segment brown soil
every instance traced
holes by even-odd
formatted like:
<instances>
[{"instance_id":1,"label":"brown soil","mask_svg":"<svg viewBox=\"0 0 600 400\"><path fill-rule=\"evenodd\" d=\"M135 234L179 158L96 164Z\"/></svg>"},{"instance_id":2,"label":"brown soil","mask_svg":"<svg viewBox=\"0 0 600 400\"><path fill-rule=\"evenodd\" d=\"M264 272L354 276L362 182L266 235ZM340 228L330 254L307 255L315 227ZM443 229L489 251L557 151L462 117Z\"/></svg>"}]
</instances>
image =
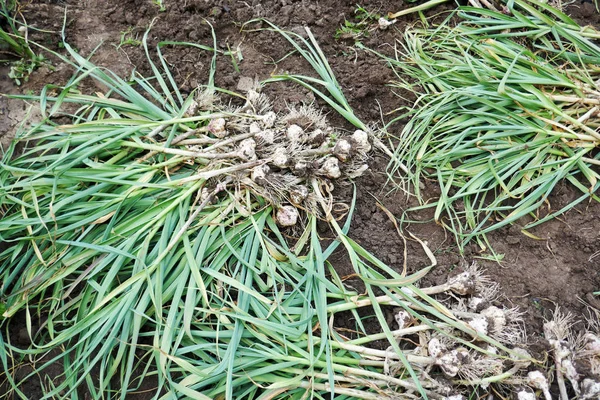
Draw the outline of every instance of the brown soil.
<instances>
[{"instance_id":1,"label":"brown soil","mask_svg":"<svg viewBox=\"0 0 600 400\"><path fill-rule=\"evenodd\" d=\"M118 47L122 32L130 31L130 37L140 40L148 26L154 21L149 38L149 47L154 48L157 42L164 40L192 42L211 45L212 37L207 21L214 26L219 49L239 49L243 58L235 67L230 57L219 57L216 80L217 86L235 90L241 77L267 79L273 72L282 71L311 74L310 67L293 56L277 63L291 51L290 46L278 35L265 31L252 31L265 24L255 23L244 26L245 22L255 18L267 18L284 29L299 33L308 25L318 40L346 94L351 106L363 121L383 123L393 117L393 110L410 104L394 94L388 85L395 77L392 71L377 57L355 48L353 39L334 39L335 32L345 19L352 19L357 0L310 1L306 0L250 0L246 1L166 0L166 11L161 12L151 0L90 1L70 0L33 0L23 9L28 23L37 28L56 33L32 33L33 38L49 48L58 49L65 6L67 11L66 40L86 57L99 45L92 60L126 77L134 68L143 74L150 71L142 46L126 44ZM518 226L503 229L488 236L495 251L505 255L501 263L482 260L479 246L469 245L462 257L451 236L435 223L428 212L412 213L409 219L420 222L402 227L428 243L439 264L426 278L424 284L439 283L466 264L477 260L503 289L505 304L518 305L523 312L530 338L538 350L544 349L541 326L557 305L583 319L586 308L584 301L598 308L598 298L591 293L600 289L600 204L586 201L560 218L531 230L538 240L523 235ZM388 193L385 159L377 159L372 162L371 172L357 182L357 206L350 236L390 265L401 270L404 262L404 245L393 224L376 199L394 215L399 216L414 203L398 191ZM184 92L207 82L211 53L183 46L167 47L163 52ZM38 91L46 84L62 84L70 77L70 69L55 62L57 69L43 68L32 75L29 81L21 87L14 87L6 76L7 68L0 69L0 92L19 93ZM4 145L22 119L24 110L22 103L0 97L0 138ZM373 30L369 36L360 39L365 46L390 53L396 34L417 17L409 16L387 31ZM267 92L276 98L279 109L313 98L311 94L290 84L274 84L266 87ZM600 25L600 17L592 3L577 3L568 10L584 24ZM430 264L418 242L408 240L407 265L412 272ZM558 187L547 204L548 210L557 210L578 195L573 188L566 184ZM383 14L406 7L402 1L366 0L359 3L365 9ZM352 274L352 267L342 254L331 260L342 276ZM435 183L425 182L425 197L436 197ZM27 394L32 400L40 397L39 388L32 384ZM336 125L352 128L332 111L330 117ZM11 323L17 335L25 321ZM396 135L403 126L397 124L390 130ZM441 5L433 12L438 13L451 8Z\"/></svg>"}]
</instances>

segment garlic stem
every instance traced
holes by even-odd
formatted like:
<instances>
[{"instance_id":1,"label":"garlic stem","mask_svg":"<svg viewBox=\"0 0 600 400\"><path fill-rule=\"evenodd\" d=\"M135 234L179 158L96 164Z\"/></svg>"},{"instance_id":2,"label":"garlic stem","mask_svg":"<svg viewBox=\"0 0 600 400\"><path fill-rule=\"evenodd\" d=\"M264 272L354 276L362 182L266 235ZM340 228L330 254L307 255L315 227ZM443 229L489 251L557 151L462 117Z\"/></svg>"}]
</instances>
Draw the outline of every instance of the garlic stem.
<instances>
[{"instance_id":1,"label":"garlic stem","mask_svg":"<svg viewBox=\"0 0 600 400\"><path fill-rule=\"evenodd\" d=\"M217 143L202 150L206 152L214 150L221 147L226 146L232 143L246 139L255 136L255 133L250 132L250 133L241 134L239 135L233 136L225 140L221 140Z\"/></svg>"},{"instance_id":2,"label":"garlic stem","mask_svg":"<svg viewBox=\"0 0 600 400\"><path fill-rule=\"evenodd\" d=\"M521 368L519 365L515 365L506 371L501 374L495 375L490 377L484 378L477 380L462 380L454 381L456 384L468 386L478 386L486 384L494 383L499 382L505 383L506 380L516 374Z\"/></svg>"},{"instance_id":3,"label":"garlic stem","mask_svg":"<svg viewBox=\"0 0 600 400\"><path fill-rule=\"evenodd\" d=\"M366 400L377 400L381 398L380 394L371 393L367 393L363 391L349 388L346 388L342 386L336 386L332 387L327 383L317 383L312 380L308 381L301 381L297 383L298 386L308 390L314 390L325 391L339 395L345 395L351 398L361 399ZM287 390L285 387L281 388L282 392Z\"/></svg>"},{"instance_id":4,"label":"garlic stem","mask_svg":"<svg viewBox=\"0 0 600 400\"><path fill-rule=\"evenodd\" d=\"M213 178L217 176L226 174L242 170L249 170L255 167L264 163L265 162L261 160L257 160L246 163L223 168L215 170L203 171L195 175L180 179L176 181L172 181L171 184L180 185L190 182L203 179L206 180Z\"/></svg>"},{"instance_id":5,"label":"garlic stem","mask_svg":"<svg viewBox=\"0 0 600 400\"><path fill-rule=\"evenodd\" d=\"M596 105L600 105L600 99L590 98L583 98L576 96L563 95L559 95L547 94L548 97L556 102L576 103L585 104Z\"/></svg>"},{"instance_id":6,"label":"garlic stem","mask_svg":"<svg viewBox=\"0 0 600 400\"><path fill-rule=\"evenodd\" d=\"M203 128L197 128L181 134L175 137L171 143L172 144L179 144L184 141L191 136L199 133L203 133L208 131L209 130L205 127L201 127ZM218 139L215 139L206 137L206 138L202 140L209 140L213 143L218 141Z\"/></svg>"},{"instance_id":7,"label":"garlic stem","mask_svg":"<svg viewBox=\"0 0 600 400\"><path fill-rule=\"evenodd\" d=\"M335 313L354 309L373 305L373 301L369 298L365 298L362 296L357 295L357 296L350 297L348 302L343 304L335 305L328 307L327 311L330 313ZM386 295L382 295L375 298L376 302L381 305L398 305L402 304L409 305L408 302L401 301L400 304L396 299L390 298L392 297Z\"/></svg>"},{"instance_id":8,"label":"garlic stem","mask_svg":"<svg viewBox=\"0 0 600 400\"><path fill-rule=\"evenodd\" d=\"M193 145L214 144L218 142L220 140L204 136L206 137L187 139L182 139L181 141L175 142L175 139L172 144L187 145Z\"/></svg>"},{"instance_id":9,"label":"garlic stem","mask_svg":"<svg viewBox=\"0 0 600 400\"><path fill-rule=\"evenodd\" d=\"M421 324L423 325L419 325L410 327L391 331L391 334L395 337L399 337L413 334L433 329L430 325ZM356 345L359 345L387 338L387 334L384 332L378 334L374 334L356 339L350 340L345 343ZM439 323L435 325L441 329L448 327L449 325L445 323Z\"/></svg>"},{"instance_id":10,"label":"garlic stem","mask_svg":"<svg viewBox=\"0 0 600 400\"><path fill-rule=\"evenodd\" d=\"M400 356L394 351L383 350L379 350L351 344L345 343L337 343L335 346L349 351L370 356L379 357L385 359L400 360ZM435 359L432 357L422 356L418 356L410 354L405 354L405 356L409 362L422 365L431 365L435 363Z\"/></svg>"},{"instance_id":11,"label":"garlic stem","mask_svg":"<svg viewBox=\"0 0 600 400\"><path fill-rule=\"evenodd\" d=\"M332 153L333 149L332 147L327 146L325 147L321 146L321 147L314 149L310 149L299 151L296 155L301 156L307 157L314 156L327 155Z\"/></svg>"},{"instance_id":12,"label":"garlic stem","mask_svg":"<svg viewBox=\"0 0 600 400\"><path fill-rule=\"evenodd\" d=\"M559 388L560 400L569 400L562 370L562 366L561 359L558 355L558 350L555 348L554 350L557 382Z\"/></svg>"},{"instance_id":13,"label":"garlic stem","mask_svg":"<svg viewBox=\"0 0 600 400\"><path fill-rule=\"evenodd\" d=\"M181 134L174 138L171 144L177 144L179 143L188 137L196 133L201 132L205 132L207 131L206 127L201 127L203 128L193 129ZM161 125L145 137L152 138L165 129L167 125ZM156 151L151 151L139 159L138 162L144 162L158 153L158 151L154 150ZM210 139L213 140L217 139Z\"/></svg>"},{"instance_id":14,"label":"garlic stem","mask_svg":"<svg viewBox=\"0 0 600 400\"><path fill-rule=\"evenodd\" d=\"M226 153L198 152L174 148L170 148L159 145L144 143L137 143L123 140L122 145L128 147L138 148L155 152L176 155L191 158L199 158L209 160L221 159L236 158L240 158L240 154L237 151Z\"/></svg>"},{"instance_id":15,"label":"garlic stem","mask_svg":"<svg viewBox=\"0 0 600 400\"><path fill-rule=\"evenodd\" d=\"M451 283L447 282L447 283L425 288L421 288L420 290L424 293L428 295L438 294L443 293L449 291L454 287Z\"/></svg>"},{"instance_id":16,"label":"garlic stem","mask_svg":"<svg viewBox=\"0 0 600 400\"><path fill-rule=\"evenodd\" d=\"M168 125L160 125L154 129L147 135L145 136L148 138L152 138L162 132Z\"/></svg>"}]
</instances>

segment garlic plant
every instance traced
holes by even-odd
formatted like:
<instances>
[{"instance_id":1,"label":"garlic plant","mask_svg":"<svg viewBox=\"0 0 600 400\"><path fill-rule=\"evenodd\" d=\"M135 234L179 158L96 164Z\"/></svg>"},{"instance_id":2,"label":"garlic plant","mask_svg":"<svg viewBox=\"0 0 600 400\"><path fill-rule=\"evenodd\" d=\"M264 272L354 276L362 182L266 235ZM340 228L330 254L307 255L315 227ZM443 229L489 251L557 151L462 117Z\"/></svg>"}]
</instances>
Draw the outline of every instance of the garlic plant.
<instances>
[{"instance_id":1,"label":"garlic plant","mask_svg":"<svg viewBox=\"0 0 600 400\"><path fill-rule=\"evenodd\" d=\"M513 393L520 393L531 379L527 377L531 364L535 361L529 352L522 348L526 343L521 315L516 309L496 306L490 303L498 296L499 286L492 282L476 264L471 264L461 273L448 279L445 284L427 287L404 286L401 291L407 298L394 311L391 334L402 347L405 362L392 346L384 351L366 347L367 343L385 337L380 334L348 341L337 345L341 348L368 356L370 360L383 363L385 372L392 377L404 370L406 361L418 376L423 387L429 391L428 396L435 398L451 399L468 398L474 387L483 390L492 385L499 384L506 388L514 385ZM440 308L448 307L448 312L454 317L450 320L444 320L442 315L433 318L434 311L413 301L424 296L434 296ZM351 300L354 307L369 307L373 302L356 298ZM376 299L379 304L389 303L398 305L393 296L381 296ZM474 298L483 299L479 302L483 307L467 308ZM328 309L335 314L340 308L334 304ZM520 398L527 399L530 392L526 388ZM535 379L537 387L543 387L541 379Z\"/></svg>"},{"instance_id":2,"label":"garlic plant","mask_svg":"<svg viewBox=\"0 0 600 400\"><path fill-rule=\"evenodd\" d=\"M554 362L554 372L559 390L560 400L569 400L569 387L578 399L597 399L600 395L600 334L597 311L590 309L591 318L587 321L587 328L579 334L573 334L573 327L576 322L573 316L569 313L565 313L558 307L554 313L552 318L544 323L544 334L550 345L552 358Z\"/></svg>"}]
</instances>

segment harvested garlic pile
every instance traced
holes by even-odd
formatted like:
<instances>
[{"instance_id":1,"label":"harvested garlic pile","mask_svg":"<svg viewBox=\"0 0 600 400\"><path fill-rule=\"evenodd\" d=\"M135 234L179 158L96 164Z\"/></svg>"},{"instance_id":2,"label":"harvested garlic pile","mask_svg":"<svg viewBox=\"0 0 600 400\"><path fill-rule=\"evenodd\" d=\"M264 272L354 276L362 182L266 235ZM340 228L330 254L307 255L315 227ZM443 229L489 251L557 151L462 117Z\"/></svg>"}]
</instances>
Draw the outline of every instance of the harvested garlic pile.
<instances>
[{"instance_id":1,"label":"harvested garlic pile","mask_svg":"<svg viewBox=\"0 0 600 400\"><path fill-rule=\"evenodd\" d=\"M348 180L362 175L368 168L366 164L367 154L371 149L370 133L360 130L350 134L329 126L324 115L310 104L288 109L287 113L279 114L272 111L271 102L263 95L252 89L247 92L247 104L238 108L220 104L213 94L210 99L199 97L196 102L203 105L195 107L213 116L205 127L179 142L208 162L198 162L200 171L233 166L236 178L241 185L274 205L276 221L282 227L292 227L299 222L300 209L316 213L318 209L311 182L316 179L319 186L326 186L329 193L333 187L333 181Z\"/></svg>"}]
</instances>

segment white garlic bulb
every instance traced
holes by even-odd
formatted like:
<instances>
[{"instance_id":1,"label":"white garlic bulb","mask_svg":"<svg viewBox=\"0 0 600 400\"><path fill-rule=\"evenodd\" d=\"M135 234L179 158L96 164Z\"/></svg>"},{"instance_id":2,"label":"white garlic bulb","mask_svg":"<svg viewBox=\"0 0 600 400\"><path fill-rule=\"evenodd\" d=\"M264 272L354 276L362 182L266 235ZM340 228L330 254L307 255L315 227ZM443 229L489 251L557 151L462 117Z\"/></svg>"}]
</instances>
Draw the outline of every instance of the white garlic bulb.
<instances>
[{"instance_id":1,"label":"white garlic bulb","mask_svg":"<svg viewBox=\"0 0 600 400\"><path fill-rule=\"evenodd\" d=\"M339 139L333 149L332 152L339 160L343 162L347 161L350 157L352 149L352 144L351 146L350 142L345 139Z\"/></svg>"},{"instance_id":2,"label":"white garlic bulb","mask_svg":"<svg viewBox=\"0 0 600 400\"><path fill-rule=\"evenodd\" d=\"M488 333L488 321L486 317L482 316L478 316L469 321L469 326L470 326L478 333L482 335L487 335Z\"/></svg>"},{"instance_id":3,"label":"white garlic bulb","mask_svg":"<svg viewBox=\"0 0 600 400\"><path fill-rule=\"evenodd\" d=\"M265 144L273 144L275 140L275 134L273 130L269 129L266 129L256 134L255 137L260 143Z\"/></svg>"},{"instance_id":4,"label":"white garlic bulb","mask_svg":"<svg viewBox=\"0 0 600 400\"><path fill-rule=\"evenodd\" d=\"M307 173L308 169L308 163L304 161L299 161L294 164L293 170L294 172L297 176L303 176Z\"/></svg>"},{"instance_id":5,"label":"white garlic bulb","mask_svg":"<svg viewBox=\"0 0 600 400\"><path fill-rule=\"evenodd\" d=\"M240 144L237 153L238 157L244 160L248 161L253 160L257 158L255 153L256 143L251 137L240 142Z\"/></svg>"},{"instance_id":6,"label":"white garlic bulb","mask_svg":"<svg viewBox=\"0 0 600 400\"><path fill-rule=\"evenodd\" d=\"M287 139L291 142L297 143L301 143L305 141L305 135L306 137L304 130L299 126L295 124L293 124L288 127L286 131L286 135Z\"/></svg>"},{"instance_id":7,"label":"white garlic bulb","mask_svg":"<svg viewBox=\"0 0 600 400\"><path fill-rule=\"evenodd\" d=\"M226 129L226 120L223 118L217 118L210 121L207 127L207 130L212 134L218 138L224 138L228 133Z\"/></svg>"},{"instance_id":8,"label":"white garlic bulb","mask_svg":"<svg viewBox=\"0 0 600 400\"><path fill-rule=\"evenodd\" d=\"M309 192L307 187L303 185L298 185L291 189L290 192L290 200L294 205L298 205L302 203L308 196Z\"/></svg>"},{"instance_id":9,"label":"white garlic bulb","mask_svg":"<svg viewBox=\"0 0 600 400\"><path fill-rule=\"evenodd\" d=\"M289 160L286 149L282 147L280 147L275 149L272 156L272 162L276 167L283 168L287 166Z\"/></svg>"},{"instance_id":10,"label":"white garlic bulb","mask_svg":"<svg viewBox=\"0 0 600 400\"><path fill-rule=\"evenodd\" d=\"M428 346L428 351L430 356L436 358L440 356L446 349L444 345L437 338L433 338L429 341Z\"/></svg>"},{"instance_id":11,"label":"white garlic bulb","mask_svg":"<svg viewBox=\"0 0 600 400\"><path fill-rule=\"evenodd\" d=\"M335 179L340 177L341 173L338 162L338 159L334 157L328 157L322 165L319 171L322 174L331 179Z\"/></svg>"},{"instance_id":12,"label":"white garlic bulb","mask_svg":"<svg viewBox=\"0 0 600 400\"><path fill-rule=\"evenodd\" d=\"M395 319L399 327L398 329L403 329L407 327L412 323L413 319L411 315L406 311L404 310L399 310L394 316Z\"/></svg>"},{"instance_id":13,"label":"white garlic bulb","mask_svg":"<svg viewBox=\"0 0 600 400\"><path fill-rule=\"evenodd\" d=\"M490 325L490 331L493 333L500 333L505 327L507 323L506 315L505 315L504 311L499 308L494 306L490 306L480 312L481 315L487 318Z\"/></svg>"},{"instance_id":14,"label":"white garlic bulb","mask_svg":"<svg viewBox=\"0 0 600 400\"><path fill-rule=\"evenodd\" d=\"M256 122L252 122L249 127L249 132L252 134L257 134L261 132L261 129L258 123Z\"/></svg>"},{"instance_id":15,"label":"white garlic bulb","mask_svg":"<svg viewBox=\"0 0 600 400\"><path fill-rule=\"evenodd\" d=\"M521 388L517 393L517 400L536 400L537 398L535 394L531 389L527 388Z\"/></svg>"},{"instance_id":16,"label":"white garlic bulb","mask_svg":"<svg viewBox=\"0 0 600 400\"><path fill-rule=\"evenodd\" d=\"M548 381L542 372L536 370L530 371L527 375L527 384L533 388L540 389L545 392L549 390Z\"/></svg>"},{"instance_id":17,"label":"white garlic bulb","mask_svg":"<svg viewBox=\"0 0 600 400\"><path fill-rule=\"evenodd\" d=\"M595 381L589 378L583 380L581 393L582 395L581 399L598 399L600 396L600 382Z\"/></svg>"},{"instance_id":18,"label":"white garlic bulb","mask_svg":"<svg viewBox=\"0 0 600 400\"><path fill-rule=\"evenodd\" d=\"M352 139L354 142L356 150L366 153L370 151L372 147L369 141L369 136L367 132L361 130L357 130L352 134Z\"/></svg>"},{"instance_id":19,"label":"white garlic bulb","mask_svg":"<svg viewBox=\"0 0 600 400\"><path fill-rule=\"evenodd\" d=\"M264 128L271 128L274 124L277 118L276 112L270 111L261 117L262 124L263 123Z\"/></svg>"},{"instance_id":20,"label":"white garlic bulb","mask_svg":"<svg viewBox=\"0 0 600 400\"><path fill-rule=\"evenodd\" d=\"M289 206L283 206L278 209L276 215L276 220L278 225L282 227L288 227L296 225L298 220L299 214L296 208L288 205Z\"/></svg>"},{"instance_id":21,"label":"white garlic bulb","mask_svg":"<svg viewBox=\"0 0 600 400\"><path fill-rule=\"evenodd\" d=\"M260 184L264 183L264 179L265 180L267 175L270 171L270 169L268 165L264 164L256 167L252 169L251 175L251 179L255 182Z\"/></svg>"},{"instance_id":22,"label":"white garlic bulb","mask_svg":"<svg viewBox=\"0 0 600 400\"><path fill-rule=\"evenodd\" d=\"M314 145L320 145L325 141L326 137L326 136L325 132L321 129L315 129L314 131L310 133L309 138L309 142Z\"/></svg>"}]
</instances>

